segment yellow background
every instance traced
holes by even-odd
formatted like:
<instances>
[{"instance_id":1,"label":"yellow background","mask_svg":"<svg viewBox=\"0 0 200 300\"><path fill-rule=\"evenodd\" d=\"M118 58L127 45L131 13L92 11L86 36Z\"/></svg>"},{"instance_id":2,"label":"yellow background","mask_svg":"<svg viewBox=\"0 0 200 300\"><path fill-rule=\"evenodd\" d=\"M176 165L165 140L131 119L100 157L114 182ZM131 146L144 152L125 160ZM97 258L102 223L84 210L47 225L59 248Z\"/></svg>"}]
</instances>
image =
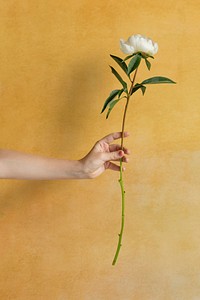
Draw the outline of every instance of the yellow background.
<instances>
[{"instance_id":1,"label":"yellow background","mask_svg":"<svg viewBox=\"0 0 200 300\"><path fill-rule=\"evenodd\" d=\"M120 222L120 193L118 183L118 174L109 171L95 180L69 181L32 181L0 180L0 299L7 300L142 300L200 300L200 169L199 130L200 126L199 73L200 33L199 18L200 3L195 0L159 1L57 0L0 0L0 117L1 147L52 157L78 159L85 155L98 139L111 132L120 130L123 105L119 104L107 120L100 112L105 99L111 90L120 86L109 70L109 63L118 68L108 54L123 56L119 49L119 39L137 33L148 35L159 44L159 51L152 63L151 73L144 67L140 68L137 82L156 75L167 76L177 81L178 85L149 86L144 97L138 91L129 107L126 129L132 134L125 142L132 152L131 159L125 174L126 198L126 222L122 249L116 267L111 264L116 247Z\"/></svg>"}]
</instances>

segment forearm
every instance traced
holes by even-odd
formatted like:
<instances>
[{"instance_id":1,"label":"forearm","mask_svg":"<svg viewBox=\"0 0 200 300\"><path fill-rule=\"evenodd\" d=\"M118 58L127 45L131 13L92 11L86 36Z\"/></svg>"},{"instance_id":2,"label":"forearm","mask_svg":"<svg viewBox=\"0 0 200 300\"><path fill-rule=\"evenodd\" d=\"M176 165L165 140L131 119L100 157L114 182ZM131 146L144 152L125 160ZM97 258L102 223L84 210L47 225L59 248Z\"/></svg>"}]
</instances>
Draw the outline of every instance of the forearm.
<instances>
[{"instance_id":1,"label":"forearm","mask_svg":"<svg viewBox=\"0 0 200 300\"><path fill-rule=\"evenodd\" d=\"M84 170L81 161L70 160L50 158L28 154L20 152L10 150L6 150L0 149L0 178L11 179L18 179L41 180L45 180L68 179L74 179L85 178Z\"/></svg>"},{"instance_id":2,"label":"forearm","mask_svg":"<svg viewBox=\"0 0 200 300\"><path fill-rule=\"evenodd\" d=\"M79 160L70 160L44 157L11 150L0 149L0 179L18 179L41 180L73 179L91 179L96 177L103 173L107 168L116 171L120 171L119 165L114 164L113 161L118 161L122 159L123 163L129 160L123 155L129 154L129 150L124 147L121 150L121 145L111 144L114 140L121 138L122 132L116 132L106 136L97 142L88 154ZM123 136L126 137L129 135L126 131Z\"/></svg>"}]
</instances>

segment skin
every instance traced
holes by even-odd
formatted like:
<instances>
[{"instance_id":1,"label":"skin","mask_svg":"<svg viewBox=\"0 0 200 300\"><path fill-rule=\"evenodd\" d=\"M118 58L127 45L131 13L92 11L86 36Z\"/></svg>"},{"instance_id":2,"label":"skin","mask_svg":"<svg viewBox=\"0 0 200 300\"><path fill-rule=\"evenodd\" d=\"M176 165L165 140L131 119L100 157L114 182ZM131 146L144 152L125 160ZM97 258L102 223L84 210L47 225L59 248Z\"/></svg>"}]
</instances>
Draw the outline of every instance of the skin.
<instances>
[{"instance_id":1,"label":"skin","mask_svg":"<svg viewBox=\"0 0 200 300\"><path fill-rule=\"evenodd\" d=\"M117 139L121 138L122 134L121 132L116 132L106 136L97 142L88 154L80 160L71 160L52 158L43 157L15 151L11 150L0 149L0 179L17 179L40 180L76 179L90 179L95 178L103 173L107 169L118 171L121 169L113 161L118 162L121 158L124 162L128 162L128 159L125 155L131 154L129 150L124 147L122 151L120 144L111 144ZM123 136L126 137L129 135L126 131Z\"/></svg>"}]
</instances>

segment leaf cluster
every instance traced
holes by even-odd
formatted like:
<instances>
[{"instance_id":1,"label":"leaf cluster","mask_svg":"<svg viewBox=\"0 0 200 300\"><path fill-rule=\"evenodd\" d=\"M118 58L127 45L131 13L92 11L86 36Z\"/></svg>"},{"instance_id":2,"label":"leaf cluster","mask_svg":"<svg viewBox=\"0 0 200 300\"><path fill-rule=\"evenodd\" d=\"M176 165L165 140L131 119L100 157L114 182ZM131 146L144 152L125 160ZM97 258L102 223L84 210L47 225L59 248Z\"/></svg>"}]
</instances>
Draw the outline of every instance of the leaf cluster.
<instances>
[{"instance_id":1,"label":"leaf cluster","mask_svg":"<svg viewBox=\"0 0 200 300\"><path fill-rule=\"evenodd\" d=\"M107 118L112 110L119 101L123 98L129 98L134 93L139 90L141 90L144 96L146 89L146 85L151 84L172 83L176 83L170 79L166 77L160 76L155 76L147 79L139 83L134 84L131 78L131 74L136 70L137 70L142 60L144 60L147 68L150 72L151 66L151 62L147 59L151 58L154 59L154 57L141 52L140 52L129 55L125 59L112 55L110 55L112 59L116 62L126 75L131 83L131 87L128 92L128 86L126 82L117 71L116 69L111 66L110 67L113 74L121 84L123 88L113 90L105 101L101 113L103 113L107 107L108 111L106 117ZM129 60L128 64L125 62Z\"/></svg>"}]
</instances>

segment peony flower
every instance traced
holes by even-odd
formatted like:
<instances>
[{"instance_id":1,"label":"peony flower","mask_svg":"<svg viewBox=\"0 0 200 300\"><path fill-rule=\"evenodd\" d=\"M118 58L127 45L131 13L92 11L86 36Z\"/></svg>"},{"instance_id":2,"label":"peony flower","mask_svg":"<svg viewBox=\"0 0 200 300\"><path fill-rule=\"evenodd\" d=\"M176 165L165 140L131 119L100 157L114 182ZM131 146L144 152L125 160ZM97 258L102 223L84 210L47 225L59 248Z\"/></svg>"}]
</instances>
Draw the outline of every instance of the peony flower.
<instances>
[{"instance_id":1,"label":"peony flower","mask_svg":"<svg viewBox=\"0 0 200 300\"><path fill-rule=\"evenodd\" d=\"M146 37L139 34L134 35L130 36L126 42L122 39L120 39L120 48L124 54L133 54L139 52L145 53L146 54L152 56L157 53L158 49L158 44L154 42L150 39Z\"/></svg>"}]
</instances>

